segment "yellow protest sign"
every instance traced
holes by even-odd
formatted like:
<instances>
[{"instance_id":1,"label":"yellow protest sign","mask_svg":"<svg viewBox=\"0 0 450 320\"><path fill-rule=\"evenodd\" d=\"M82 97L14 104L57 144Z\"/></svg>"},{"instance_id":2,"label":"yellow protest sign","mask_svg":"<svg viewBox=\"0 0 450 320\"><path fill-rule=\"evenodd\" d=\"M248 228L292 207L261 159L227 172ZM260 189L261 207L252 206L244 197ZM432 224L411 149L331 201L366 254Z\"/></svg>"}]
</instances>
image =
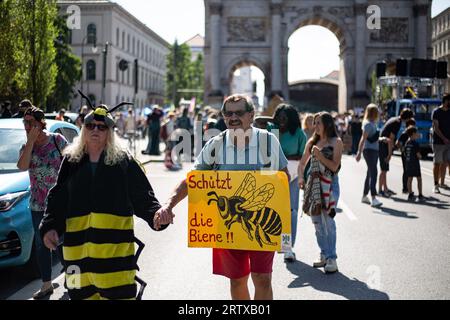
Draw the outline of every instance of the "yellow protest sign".
<instances>
[{"instance_id":1,"label":"yellow protest sign","mask_svg":"<svg viewBox=\"0 0 450 320\"><path fill-rule=\"evenodd\" d=\"M189 247L204 247L267 251L281 251L288 250L291 246L291 215L289 191L289 186L286 174L280 171L192 171L187 175L188 195L188 241Z\"/></svg>"}]
</instances>

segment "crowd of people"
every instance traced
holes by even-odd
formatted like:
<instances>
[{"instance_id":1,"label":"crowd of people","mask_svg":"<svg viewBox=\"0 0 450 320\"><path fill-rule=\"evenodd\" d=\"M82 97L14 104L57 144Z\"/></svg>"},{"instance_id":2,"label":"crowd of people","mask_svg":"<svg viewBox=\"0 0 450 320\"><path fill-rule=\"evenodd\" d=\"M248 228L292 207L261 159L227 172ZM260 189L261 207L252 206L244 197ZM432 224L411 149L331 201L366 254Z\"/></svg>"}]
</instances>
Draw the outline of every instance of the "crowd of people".
<instances>
[{"instance_id":1,"label":"crowd of people","mask_svg":"<svg viewBox=\"0 0 450 320\"><path fill-rule=\"evenodd\" d=\"M63 262L77 265L83 274L103 274L83 278L81 288L68 288L71 299L126 299L136 297L136 264L133 214L142 217L154 231L165 229L174 221L173 208L188 195L186 180L181 181L164 204L160 204L143 170L135 159L119 145L116 133L123 135L141 127L148 137L148 145L143 154L160 155L160 141L165 142L165 157L172 157L174 148L184 139L191 137L191 149L181 151L195 157L194 170L263 170L267 165L260 159L255 163L250 162L252 152L268 154L268 145L260 145L258 137L264 136L277 146L278 151L271 168L285 172L289 182L291 215L291 246L295 245L299 209L311 217L320 254L313 266L329 273L337 272L336 231L335 215L340 196L339 174L341 167L341 160L346 148L344 134L352 137L349 151L359 162L363 156L368 167L361 201L378 208L383 205L377 197L389 197L396 193L388 187L389 162L396 147L401 153L403 168L402 191L408 194L408 200L415 200L412 183L416 177L418 185L418 199L423 202L420 157L417 141L419 136L412 110L404 109L399 116L388 120L380 130L378 124L380 112L377 105L369 104L365 109L363 119L358 112L334 116L328 112L305 115L288 103L280 103L268 121L255 121L255 109L250 98L243 95L233 95L226 98L220 111L212 108L173 110L166 112L156 106L146 119L137 120L131 108L125 118L121 112L114 118L111 109L104 105L80 108L78 124L81 134L69 146L63 136L47 132L43 111L35 107L27 100L22 101L23 119L27 140L20 152L17 168L29 171L31 186L30 207L32 211L36 242L43 284L33 298L40 299L52 293L50 251L62 246L61 258ZM248 280L250 275L255 288L254 299L272 299L272 271L274 252L220 249L213 249L213 273L230 278L230 291L232 299L250 299ZM434 192L440 192L438 188L449 188L445 184L445 174L450 161L450 95L445 94L441 106L433 112ZM193 142L197 131L203 135L213 128L218 134L196 146ZM239 153L245 155L243 163L227 163L224 159L237 158ZM285 262L297 260L292 249L284 252ZM173 133L178 130L190 133L173 138ZM169 159L173 165L181 163L180 159ZM403 123L406 128L397 140ZM303 190L303 199L300 203L300 190ZM378 178L378 160L381 170Z\"/></svg>"}]
</instances>

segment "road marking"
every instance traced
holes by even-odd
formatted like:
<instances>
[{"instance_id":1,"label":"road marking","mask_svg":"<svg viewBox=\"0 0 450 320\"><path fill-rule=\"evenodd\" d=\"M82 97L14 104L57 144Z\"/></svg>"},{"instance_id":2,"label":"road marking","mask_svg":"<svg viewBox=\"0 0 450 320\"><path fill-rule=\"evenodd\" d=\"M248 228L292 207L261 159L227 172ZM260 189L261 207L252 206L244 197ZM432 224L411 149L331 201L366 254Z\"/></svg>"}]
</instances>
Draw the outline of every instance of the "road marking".
<instances>
[{"instance_id":1,"label":"road marking","mask_svg":"<svg viewBox=\"0 0 450 320\"><path fill-rule=\"evenodd\" d=\"M351 209L347 206L345 202L340 199L339 200L338 204L339 203L338 207L341 208L346 215L349 219L350 221L354 221L358 220L357 216L355 215Z\"/></svg>"}]
</instances>

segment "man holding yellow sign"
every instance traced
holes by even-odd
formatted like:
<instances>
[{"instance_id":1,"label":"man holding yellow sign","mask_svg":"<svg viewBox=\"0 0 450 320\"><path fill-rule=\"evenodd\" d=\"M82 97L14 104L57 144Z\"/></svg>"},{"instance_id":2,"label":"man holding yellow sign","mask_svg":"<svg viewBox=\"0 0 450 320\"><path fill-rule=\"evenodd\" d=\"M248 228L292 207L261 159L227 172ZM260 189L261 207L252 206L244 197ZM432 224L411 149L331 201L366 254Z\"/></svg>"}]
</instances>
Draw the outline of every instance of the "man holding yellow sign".
<instances>
[{"instance_id":1,"label":"man holding yellow sign","mask_svg":"<svg viewBox=\"0 0 450 320\"><path fill-rule=\"evenodd\" d=\"M262 251L282 251L289 250L291 246L291 237L289 209L286 205L289 201L289 187L286 175L282 172L276 171L269 175L253 171L193 171L188 174L187 181L188 185L189 207L188 223L189 231L188 237L189 247L206 247Z\"/></svg>"},{"instance_id":2,"label":"man holding yellow sign","mask_svg":"<svg viewBox=\"0 0 450 320\"><path fill-rule=\"evenodd\" d=\"M155 215L154 221L156 228L161 224L172 223L173 217L172 209L187 196L189 187L189 246L206 247L213 247L213 273L225 276L230 279L231 299L249 300L248 279L251 274L255 289L254 299L273 299L271 280L274 252L283 248L283 234L285 234L284 247L290 246L290 217L287 161L275 135L266 131L252 127L254 115L254 107L248 96L234 95L227 98L221 108L228 130L208 141L196 160L195 170L189 174L187 179L181 182L167 202Z\"/></svg>"}]
</instances>

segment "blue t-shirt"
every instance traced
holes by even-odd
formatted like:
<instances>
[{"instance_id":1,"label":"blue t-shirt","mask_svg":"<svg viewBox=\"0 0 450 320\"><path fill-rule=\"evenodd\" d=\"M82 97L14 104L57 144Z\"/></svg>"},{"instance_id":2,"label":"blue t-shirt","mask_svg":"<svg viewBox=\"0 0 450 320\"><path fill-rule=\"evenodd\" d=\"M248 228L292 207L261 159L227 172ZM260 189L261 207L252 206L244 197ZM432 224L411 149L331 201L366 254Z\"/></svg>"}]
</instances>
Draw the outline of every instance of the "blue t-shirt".
<instances>
[{"instance_id":1,"label":"blue t-shirt","mask_svg":"<svg viewBox=\"0 0 450 320\"><path fill-rule=\"evenodd\" d=\"M278 171L287 167L288 162L275 135L264 130L252 127L252 133L248 144L243 148L238 147L231 141L229 129L223 132L223 133L209 140L202 149L195 162L194 167L195 170L228 170L232 171L247 170L273 170Z\"/></svg>"},{"instance_id":2,"label":"blue t-shirt","mask_svg":"<svg viewBox=\"0 0 450 320\"><path fill-rule=\"evenodd\" d=\"M363 123L363 133L367 133L369 138L370 137L373 136L377 131L378 129L375 122L365 121ZM364 145L364 149L369 149L378 151L379 149L379 145L378 141L371 143L366 139Z\"/></svg>"}]
</instances>

